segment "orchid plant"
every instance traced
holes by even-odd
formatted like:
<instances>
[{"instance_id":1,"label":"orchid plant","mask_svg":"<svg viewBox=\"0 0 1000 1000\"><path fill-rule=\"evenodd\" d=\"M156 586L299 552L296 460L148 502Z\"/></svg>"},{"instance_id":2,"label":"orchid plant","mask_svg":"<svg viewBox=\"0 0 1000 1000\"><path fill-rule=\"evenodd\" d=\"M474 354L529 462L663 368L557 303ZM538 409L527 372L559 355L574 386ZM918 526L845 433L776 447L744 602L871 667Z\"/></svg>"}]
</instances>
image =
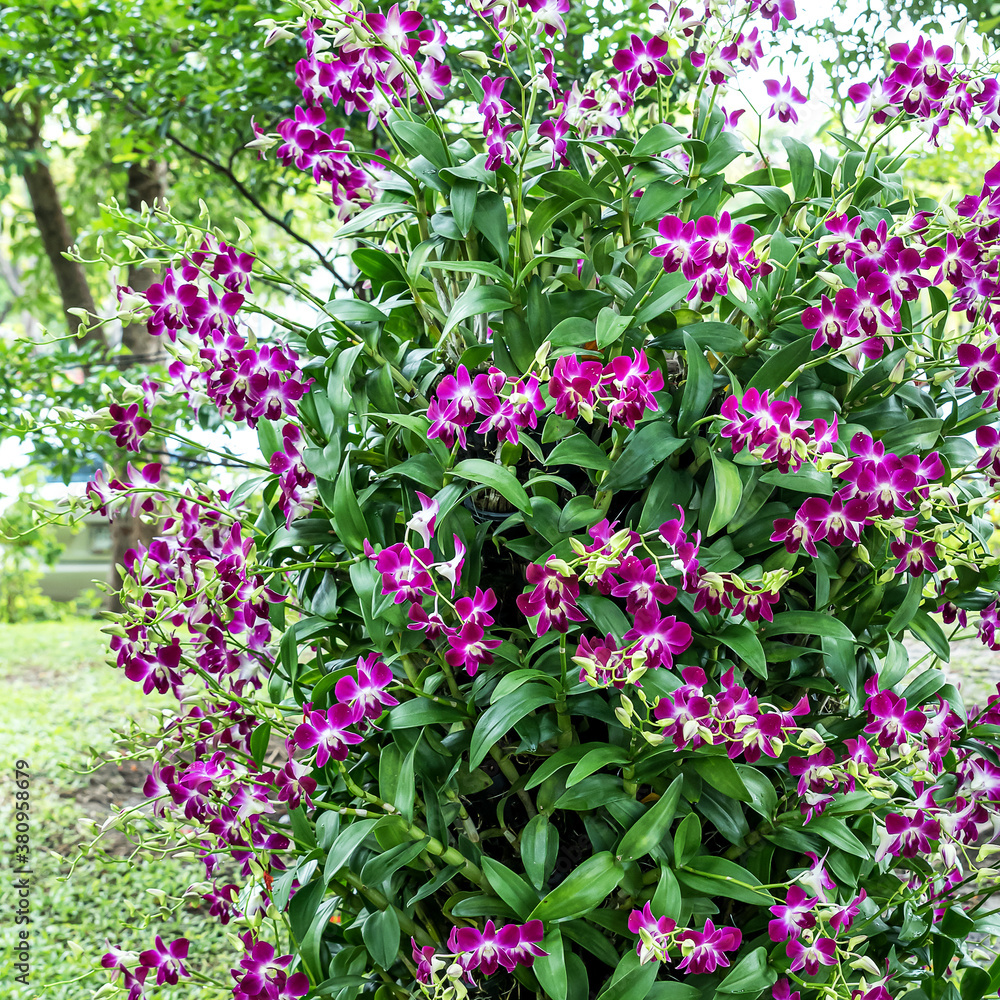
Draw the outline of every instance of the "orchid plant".
<instances>
[{"instance_id":1,"label":"orchid plant","mask_svg":"<svg viewBox=\"0 0 1000 1000\"><path fill-rule=\"evenodd\" d=\"M968 705L947 671L952 638L971 635L998 649L997 565L984 512L999 488L1000 164L958 204L917 199L904 188L905 145L962 125L1000 130L1000 87L988 57L957 63L952 48L923 38L893 47L887 76L853 85L857 129L809 144L787 134L781 161L762 147L763 122L794 123L807 99L789 74L764 81L771 108L727 112L721 104L773 58L772 32L796 15L792 0L651 4L649 25L592 80L560 79L559 43L569 0L471 3L496 47L463 55L481 70L459 74L448 29L411 9L366 10L354 0L302 0L301 22L267 25L273 44L305 43L295 71L303 105L272 134L258 125L252 147L314 177L340 246L353 240L354 294L329 299L298 286L316 322L294 323L254 302L252 283L286 283L257 250L205 227L164 243L162 207L147 213L128 244L164 270L145 294L121 290L122 313L142 316L175 359L166 386L137 386L108 413L112 435L140 455L163 393L256 429L265 461L232 493L168 482L154 463L90 484L86 505L112 517L125 508L156 521L158 537L128 555L124 613L109 625L112 653L130 680L179 699L156 738L146 804L117 820L140 837L175 838L205 866L189 894L240 931L232 984L202 978L184 939L132 956L113 946L103 961L119 994L137 1000L186 977L238 1000L311 996L460 999L470 992L603 1000L980 998L1000 988L994 840L1000 827L1000 693ZM368 116L374 147L358 152L324 122L332 107ZM279 337L257 344L243 318L263 312ZM135 732L122 756L149 755Z\"/></svg>"}]
</instances>

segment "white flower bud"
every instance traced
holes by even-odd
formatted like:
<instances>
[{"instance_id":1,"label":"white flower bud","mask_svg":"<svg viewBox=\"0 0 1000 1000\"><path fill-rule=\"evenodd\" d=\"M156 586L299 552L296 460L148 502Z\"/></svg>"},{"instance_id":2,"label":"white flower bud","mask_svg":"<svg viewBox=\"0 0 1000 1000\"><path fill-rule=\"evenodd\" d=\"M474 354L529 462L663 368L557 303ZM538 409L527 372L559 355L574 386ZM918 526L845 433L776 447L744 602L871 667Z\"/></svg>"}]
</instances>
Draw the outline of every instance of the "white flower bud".
<instances>
[{"instance_id":1,"label":"white flower bud","mask_svg":"<svg viewBox=\"0 0 1000 1000\"><path fill-rule=\"evenodd\" d=\"M459 53L459 57L471 62L478 67L484 70L488 68L488 61L486 55L476 50L466 50Z\"/></svg>"},{"instance_id":2,"label":"white flower bud","mask_svg":"<svg viewBox=\"0 0 1000 1000\"><path fill-rule=\"evenodd\" d=\"M866 956L860 956L849 963L849 966L853 969L861 971L869 972L875 976L880 975L880 971L877 965L871 959Z\"/></svg>"}]
</instances>

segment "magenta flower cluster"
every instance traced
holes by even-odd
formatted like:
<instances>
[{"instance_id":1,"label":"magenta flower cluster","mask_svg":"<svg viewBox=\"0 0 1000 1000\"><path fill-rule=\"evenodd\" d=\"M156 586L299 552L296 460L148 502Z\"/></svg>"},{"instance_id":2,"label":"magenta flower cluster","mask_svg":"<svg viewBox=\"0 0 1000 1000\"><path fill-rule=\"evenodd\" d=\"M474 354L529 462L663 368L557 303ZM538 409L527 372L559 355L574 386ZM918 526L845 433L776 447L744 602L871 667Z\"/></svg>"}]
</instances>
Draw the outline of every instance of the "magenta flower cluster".
<instances>
[{"instance_id":1,"label":"magenta flower cluster","mask_svg":"<svg viewBox=\"0 0 1000 1000\"><path fill-rule=\"evenodd\" d=\"M956 72L951 67L955 52L950 45L935 46L931 40L920 36L913 45L903 42L890 46L889 54L894 63L887 75L873 85L859 82L849 87L848 96L860 108L859 121L871 116L878 125L902 115L922 123L935 145L940 132L955 115L965 124L1000 131L1000 85L995 78L984 78L965 71Z\"/></svg>"},{"instance_id":2,"label":"magenta flower cluster","mask_svg":"<svg viewBox=\"0 0 1000 1000\"><path fill-rule=\"evenodd\" d=\"M282 423L282 449L271 456L271 469L279 478L279 507L285 512L287 524L311 510L314 478L301 460L302 434L294 421L298 404L313 380L302 378L296 353L283 344L252 346L237 324L237 314L250 290L253 256L207 239L199 250L184 258L177 268L168 268L162 282L152 285L141 297L153 308L146 325L151 335L164 337L171 346L180 343L177 358L169 365L169 374L194 407L210 400L222 416L256 427L261 419ZM151 428L150 415L159 385L145 380L143 399L127 407L111 404L112 432L120 446L139 451L141 439ZM136 297L129 289L120 289L118 295Z\"/></svg>"},{"instance_id":3,"label":"magenta flower cluster","mask_svg":"<svg viewBox=\"0 0 1000 1000\"><path fill-rule=\"evenodd\" d=\"M464 365L459 365L455 373L442 379L429 403L427 415L431 421L428 436L442 439L449 448L457 441L462 448L468 448L466 432L479 420L474 432L480 435L496 434L499 441L519 444L519 431L537 428L539 415L549 406L543 395L543 388L554 403L553 413L573 420L582 415L589 423L600 406L607 414L609 427L616 422L630 428L647 413L659 409L654 394L663 388L663 373L657 366L651 369L644 351L634 351L632 356L615 356L604 366L600 361L582 360L576 355L563 355L554 362L550 378L543 385L535 374L525 378L509 377L491 366L489 372L471 376Z\"/></svg>"},{"instance_id":4,"label":"magenta flower cluster","mask_svg":"<svg viewBox=\"0 0 1000 1000\"><path fill-rule=\"evenodd\" d=\"M530 968L536 958L548 955L538 946L544 935L542 921L535 919L521 925L508 923L498 929L492 920L487 920L482 932L474 927L452 927L447 943L448 952L438 953L433 946L420 946L411 938L413 960L417 967L417 978L420 983L432 984L442 969L459 968L448 973L463 979L471 986L476 985L473 973L491 977L500 967L511 973L518 965Z\"/></svg>"},{"instance_id":5,"label":"magenta flower cluster","mask_svg":"<svg viewBox=\"0 0 1000 1000\"><path fill-rule=\"evenodd\" d=\"M897 559L896 572L917 576L925 572L937 572L938 544L916 532L919 517L913 513L914 505L926 497L929 489L944 473L944 466L937 451L924 457L886 452L883 444L859 432L851 439L851 448L856 454L843 462L837 476L847 483L828 500L814 496L805 501L793 518L776 518L771 540L783 542L787 551L796 553L801 546L812 556L817 555L816 542L824 540L837 547L846 540L858 544L865 526L885 522L903 515L901 522L905 535L893 539L889 547Z\"/></svg>"},{"instance_id":6,"label":"magenta flower cluster","mask_svg":"<svg viewBox=\"0 0 1000 1000\"><path fill-rule=\"evenodd\" d=\"M676 922L664 916L654 917L648 901L642 909L633 909L628 920L628 930L641 938L636 948L641 964L653 960L664 962L669 961L668 948L675 947L681 950L682 957L675 968L693 975L709 974L720 967L728 967L730 963L727 953L738 950L742 941L742 932L734 927L716 927L711 919L707 919L701 931L688 928L677 930Z\"/></svg>"},{"instance_id":7,"label":"magenta flower cluster","mask_svg":"<svg viewBox=\"0 0 1000 1000\"><path fill-rule=\"evenodd\" d=\"M686 222L676 216L668 215L659 220L658 231L665 242L657 244L649 253L663 259L664 270L669 273L680 271L685 278L693 283L686 299L706 303L728 292L730 277L734 278L750 290L755 273L767 273L769 265L762 266L753 251L754 230L745 223L734 223L727 211L719 217L705 216Z\"/></svg>"},{"instance_id":8,"label":"magenta flower cluster","mask_svg":"<svg viewBox=\"0 0 1000 1000\"><path fill-rule=\"evenodd\" d=\"M838 937L850 929L867 895L865 888L848 901L839 903L828 895L836 892L836 885L825 867L824 859L809 851L812 864L798 876L799 881L808 888L808 892L799 884L793 884L787 889L785 902L769 907L773 917L768 926L769 937L774 943L786 942L786 956L790 959L789 971L793 973L804 971L809 976L818 976L821 966L831 966L837 963Z\"/></svg>"},{"instance_id":9,"label":"magenta flower cluster","mask_svg":"<svg viewBox=\"0 0 1000 1000\"><path fill-rule=\"evenodd\" d=\"M293 959L292 955L276 956L275 948L270 943L256 939L250 930L239 936L247 950L238 968L230 971L235 983L233 994L234 1000L295 1000L306 995L310 988L309 978L302 971L288 975L287 970Z\"/></svg>"},{"instance_id":10,"label":"magenta flower cluster","mask_svg":"<svg viewBox=\"0 0 1000 1000\"><path fill-rule=\"evenodd\" d=\"M733 454L746 449L766 462L775 462L782 473L798 471L804 462L830 452L837 437L837 420L835 415L832 423L822 419L813 420L810 434L810 422L799 419L801 408L798 400L794 398L786 401L769 400L767 391L761 393L750 387L741 398L730 396L723 402L720 413L728 421L720 431L721 435L731 439Z\"/></svg>"},{"instance_id":11,"label":"magenta flower cluster","mask_svg":"<svg viewBox=\"0 0 1000 1000\"><path fill-rule=\"evenodd\" d=\"M155 986L176 985L179 979L190 975L184 964L189 948L188 939L178 938L167 945L158 934L153 947L138 954L127 952L107 942L109 951L101 958L101 967L114 971L115 978L120 971L122 978L121 988L128 990L127 1000L143 1000L146 996L146 980L151 972L155 972Z\"/></svg>"},{"instance_id":12,"label":"magenta flower cluster","mask_svg":"<svg viewBox=\"0 0 1000 1000\"><path fill-rule=\"evenodd\" d=\"M672 741L677 749L695 749L702 745L725 746L729 757L734 759L742 755L748 763L756 763L763 755L776 759L800 729L795 717L809 714L808 696L803 695L797 704L787 711L768 710L760 706L756 697L751 695L747 688L736 682L734 670L730 669L720 678L718 693L711 692L708 678L702 668L691 666L680 671L684 684L659 700L654 711L655 718L663 723L663 735Z\"/></svg>"}]
</instances>

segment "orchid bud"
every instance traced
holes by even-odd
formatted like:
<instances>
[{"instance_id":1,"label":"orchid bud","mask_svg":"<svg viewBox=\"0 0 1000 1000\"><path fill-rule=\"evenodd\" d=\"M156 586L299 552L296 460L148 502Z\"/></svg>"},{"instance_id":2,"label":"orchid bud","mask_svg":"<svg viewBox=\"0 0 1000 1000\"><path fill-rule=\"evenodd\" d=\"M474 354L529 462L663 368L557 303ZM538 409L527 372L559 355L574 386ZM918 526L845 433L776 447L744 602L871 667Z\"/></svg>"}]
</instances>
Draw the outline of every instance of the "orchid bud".
<instances>
[{"instance_id":1,"label":"orchid bud","mask_svg":"<svg viewBox=\"0 0 1000 1000\"><path fill-rule=\"evenodd\" d=\"M879 968L871 959L866 956L860 956L849 963L850 967L859 971L863 970L877 976L880 974Z\"/></svg>"},{"instance_id":2,"label":"orchid bud","mask_svg":"<svg viewBox=\"0 0 1000 1000\"><path fill-rule=\"evenodd\" d=\"M828 271L819 271L816 275L829 289L835 293L845 287L843 280L838 274Z\"/></svg>"},{"instance_id":3,"label":"orchid bud","mask_svg":"<svg viewBox=\"0 0 1000 1000\"><path fill-rule=\"evenodd\" d=\"M551 342L547 339L539 347L534 356L532 364L537 365L540 370L544 368L552 347Z\"/></svg>"},{"instance_id":4,"label":"orchid bud","mask_svg":"<svg viewBox=\"0 0 1000 1000\"><path fill-rule=\"evenodd\" d=\"M487 58L483 53L476 50L466 50L459 53L459 57L465 59L480 68L485 70L489 66Z\"/></svg>"},{"instance_id":5,"label":"orchid bud","mask_svg":"<svg viewBox=\"0 0 1000 1000\"><path fill-rule=\"evenodd\" d=\"M547 561L546 566L551 568L562 576L569 577L574 575L573 571L567 562L562 559L554 558Z\"/></svg>"}]
</instances>

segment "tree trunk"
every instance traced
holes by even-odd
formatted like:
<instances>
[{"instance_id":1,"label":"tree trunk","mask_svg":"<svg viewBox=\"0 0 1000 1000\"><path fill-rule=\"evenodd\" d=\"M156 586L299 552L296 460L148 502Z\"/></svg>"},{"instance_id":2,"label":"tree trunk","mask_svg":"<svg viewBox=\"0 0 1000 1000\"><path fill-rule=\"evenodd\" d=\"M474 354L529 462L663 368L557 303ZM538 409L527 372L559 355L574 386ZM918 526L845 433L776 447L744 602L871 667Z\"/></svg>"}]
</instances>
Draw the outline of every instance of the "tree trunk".
<instances>
[{"instance_id":1,"label":"tree trunk","mask_svg":"<svg viewBox=\"0 0 1000 1000\"><path fill-rule=\"evenodd\" d=\"M112 589L108 597L108 611L119 612L123 610L120 598L122 579L120 569L126 553L140 541L149 542L155 535L155 528L140 520L123 515L111 522L111 562L108 581ZM127 206L138 213L143 203L157 206L165 199L167 170L164 162L152 159L130 163L128 173ZM144 322L127 324L123 329L123 344L133 354L132 363L150 363L164 359L160 338L151 336ZM152 269L139 266L129 266L128 284L135 292L145 292L157 277Z\"/></svg>"},{"instance_id":2,"label":"tree trunk","mask_svg":"<svg viewBox=\"0 0 1000 1000\"><path fill-rule=\"evenodd\" d=\"M82 265L63 256L73 242L54 181L48 166L43 160L37 159L25 167L23 174L33 211L46 253L52 265L70 332L77 337L82 320L68 310L78 308L96 316L97 311ZM102 328L86 330L83 339L105 347L106 343Z\"/></svg>"}]
</instances>

